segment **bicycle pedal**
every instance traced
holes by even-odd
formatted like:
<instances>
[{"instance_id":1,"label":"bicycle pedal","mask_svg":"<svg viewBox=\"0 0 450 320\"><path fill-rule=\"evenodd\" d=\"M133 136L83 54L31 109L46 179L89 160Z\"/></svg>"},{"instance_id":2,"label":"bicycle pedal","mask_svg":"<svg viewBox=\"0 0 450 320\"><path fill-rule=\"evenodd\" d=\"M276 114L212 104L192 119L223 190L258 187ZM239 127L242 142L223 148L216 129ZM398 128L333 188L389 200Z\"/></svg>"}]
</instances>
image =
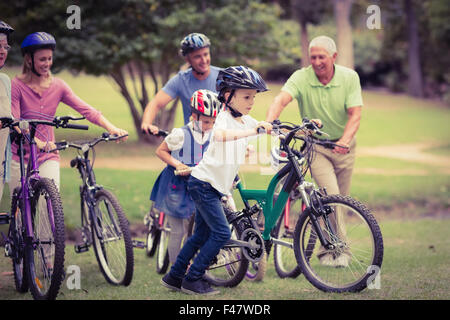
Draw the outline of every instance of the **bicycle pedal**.
<instances>
[{"instance_id":1,"label":"bicycle pedal","mask_svg":"<svg viewBox=\"0 0 450 320\"><path fill-rule=\"evenodd\" d=\"M74 246L75 252L77 253L81 253L85 252L89 250L89 244L85 243L81 244L79 244Z\"/></svg>"},{"instance_id":2,"label":"bicycle pedal","mask_svg":"<svg viewBox=\"0 0 450 320\"><path fill-rule=\"evenodd\" d=\"M134 240L133 239L132 244L134 248L145 249L146 247L146 243L142 241Z\"/></svg>"},{"instance_id":3,"label":"bicycle pedal","mask_svg":"<svg viewBox=\"0 0 450 320\"><path fill-rule=\"evenodd\" d=\"M5 212L6 213L0 213L0 225L7 224L9 224L10 218L9 213Z\"/></svg>"}]
</instances>

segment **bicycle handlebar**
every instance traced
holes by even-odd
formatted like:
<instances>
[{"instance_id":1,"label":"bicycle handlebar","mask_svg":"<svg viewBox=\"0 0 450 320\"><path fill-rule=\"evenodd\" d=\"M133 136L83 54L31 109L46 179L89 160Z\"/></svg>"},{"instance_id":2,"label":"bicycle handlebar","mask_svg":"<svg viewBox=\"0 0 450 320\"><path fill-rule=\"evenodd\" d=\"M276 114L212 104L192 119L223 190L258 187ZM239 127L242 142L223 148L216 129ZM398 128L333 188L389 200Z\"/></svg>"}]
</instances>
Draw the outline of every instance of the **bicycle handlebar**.
<instances>
[{"instance_id":1,"label":"bicycle handlebar","mask_svg":"<svg viewBox=\"0 0 450 320\"><path fill-rule=\"evenodd\" d=\"M128 136L128 134L121 136L111 135L107 132L104 132L100 138L97 138L93 140L79 143L69 142L65 141L55 142L56 148L48 151L48 153L53 152L59 150L64 150L70 147L74 148L79 150L86 151L93 147L97 144L102 141L113 141L121 139L127 136Z\"/></svg>"},{"instance_id":2,"label":"bicycle handlebar","mask_svg":"<svg viewBox=\"0 0 450 320\"><path fill-rule=\"evenodd\" d=\"M148 131L142 130L142 133L147 134L148 134L156 136L164 137L168 136L169 132L161 129L160 128L157 134L154 134L150 131L146 132Z\"/></svg>"},{"instance_id":3,"label":"bicycle handlebar","mask_svg":"<svg viewBox=\"0 0 450 320\"><path fill-rule=\"evenodd\" d=\"M331 149L338 147L346 149L350 149L348 147L337 144L333 141L326 139L320 139L313 136L313 134L324 135L328 135L328 134L320 130L318 125L314 121L304 118L302 121L302 125L295 125L291 123L287 122L281 122L278 120L273 121L272 123L275 133L276 131L279 135L284 134L280 131L283 129L290 131L284 137L287 145L293 138L298 139L311 143L321 145L326 148ZM302 131L303 134L299 136L297 134L298 131Z\"/></svg>"},{"instance_id":4,"label":"bicycle handlebar","mask_svg":"<svg viewBox=\"0 0 450 320\"><path fill-rule=\"evenodd\" d=\"M76 118L69 116L61 116L63 117L57 116L52 121L39 119L29 119L17 120L10 118L0 118L0 120L2 123L2 127L10 127L8 128L18 127L22 129L28 129L30 124L33 126L39 124L53 126L57 128L61 127L62 128L66 128L82 130L87 130L90 128L86 125L73 124L67 123L71 120L79 120L86 119L83 117Z\"/></svg>"}]
</instances>

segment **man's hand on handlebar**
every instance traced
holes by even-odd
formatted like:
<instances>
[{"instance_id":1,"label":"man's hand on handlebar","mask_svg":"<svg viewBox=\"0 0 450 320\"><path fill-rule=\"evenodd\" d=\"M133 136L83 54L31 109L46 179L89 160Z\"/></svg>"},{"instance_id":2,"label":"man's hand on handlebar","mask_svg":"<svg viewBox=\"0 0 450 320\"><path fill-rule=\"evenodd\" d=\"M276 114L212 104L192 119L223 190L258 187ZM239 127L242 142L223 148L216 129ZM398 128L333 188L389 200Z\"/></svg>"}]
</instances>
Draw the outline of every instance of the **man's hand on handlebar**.
<instances>
[{"instance_id":1,"label":"man's hand on handlebar","mask_svg":"<svg viewBox=\"0 0 450 320\"><path fill-rule=\"evenodd\" d=\"M336 143L337 146L332 150L333 153L346 154L350 152L349 145L349 144L342 141L343 140L338 140ZM346 148L343 148L344 147Z\"/></svg>"},{"instance_id":2,"label":"man's hand on handlebar","mask_svg":"<svg viewBox=\"0 0 450 320\"><path fill-rule=\"evenodd\" d=\"M159 128L156 126L151 124L143 123L141 125L141 130L145 133L150 134L157 135L159 131Z\"/></svg>"}]
</instances>

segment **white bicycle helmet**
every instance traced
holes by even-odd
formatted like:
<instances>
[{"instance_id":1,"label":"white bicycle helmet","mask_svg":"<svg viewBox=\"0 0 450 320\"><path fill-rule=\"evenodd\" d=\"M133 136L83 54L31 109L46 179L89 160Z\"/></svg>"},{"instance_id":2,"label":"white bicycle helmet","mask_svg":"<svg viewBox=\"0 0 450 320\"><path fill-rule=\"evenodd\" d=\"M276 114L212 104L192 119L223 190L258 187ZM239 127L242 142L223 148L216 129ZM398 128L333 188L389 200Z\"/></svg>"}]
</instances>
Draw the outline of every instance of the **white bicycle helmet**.
<instances>
[{"instance_id":1,"label":"white bicycle helmet","mask_svg":"<svg viewBox=\"0 0 450 320\"><path fill-rule=\"evenodd\" d=\"M192 113L194 113L206 116L216 118L221 108L221 102L217 99L217 94L209 90L201 89L194 92L191 98L191 109Z\"/></svg>"}]
</instances>

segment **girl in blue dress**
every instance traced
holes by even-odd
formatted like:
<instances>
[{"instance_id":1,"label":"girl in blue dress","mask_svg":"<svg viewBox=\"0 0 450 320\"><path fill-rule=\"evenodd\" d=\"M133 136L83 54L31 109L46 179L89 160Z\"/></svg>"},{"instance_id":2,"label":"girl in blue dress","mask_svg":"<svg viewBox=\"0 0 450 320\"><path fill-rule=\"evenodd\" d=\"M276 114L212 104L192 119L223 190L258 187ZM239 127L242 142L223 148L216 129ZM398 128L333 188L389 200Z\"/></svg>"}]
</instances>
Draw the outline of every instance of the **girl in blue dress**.
<instances>
[{"instance_id":1,"label":"girl in blue dress","mask_svg":"<svg viewBox=\"0 0 450 320\"><path fill-rule=\"evenodd\" d=\"M181 247L182 239L187 233L189 219L195 210L195 205L187 191L187 179L190 173L190 169L199 163L208 147L210 139L210 134L221 105L214 92L207 90L196 90L192 96L190 105L192 113L191 120L188 124L180 128L176 128L170 133L156 150L157 156L168 165L161 173L157 179L151 193L150 200L154 201L154 207L158 210L164 212L167 216L171 231L168 244L169 260L172 265L175 261ZM175 171L179 172L175 176Z\"/></svg>"}]
</instances>

